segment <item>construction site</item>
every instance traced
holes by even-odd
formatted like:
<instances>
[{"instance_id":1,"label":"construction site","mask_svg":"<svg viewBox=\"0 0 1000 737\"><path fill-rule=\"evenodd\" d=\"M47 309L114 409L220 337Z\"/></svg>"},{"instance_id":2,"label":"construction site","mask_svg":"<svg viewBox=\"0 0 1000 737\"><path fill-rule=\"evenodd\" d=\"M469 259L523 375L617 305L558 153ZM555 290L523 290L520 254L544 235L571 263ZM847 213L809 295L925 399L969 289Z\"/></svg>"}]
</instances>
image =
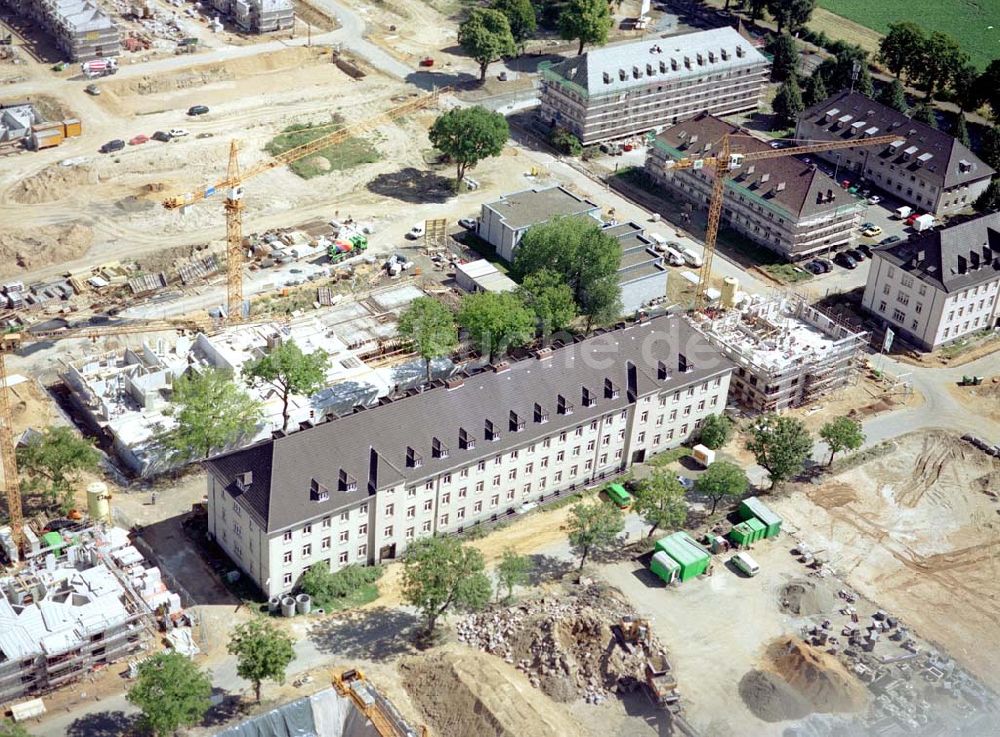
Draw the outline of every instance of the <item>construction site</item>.
<instances>
[{"instance_id":1,"label":"construction site","mask_svg":"<svg viewBox=\"0 0 1000 737\"><path fill-rule=\"evenodd\" d=\"M855 331L823 314L798 295L784 295L768 298L750 298L736 308L719 315L694 316L693 324L724 354L739 366L733 376L730 398L749 411L759 413L775 412L812 403L856 380L861 366L862 353L868 342L867 333Z\"/></svg>"}]
</instances>

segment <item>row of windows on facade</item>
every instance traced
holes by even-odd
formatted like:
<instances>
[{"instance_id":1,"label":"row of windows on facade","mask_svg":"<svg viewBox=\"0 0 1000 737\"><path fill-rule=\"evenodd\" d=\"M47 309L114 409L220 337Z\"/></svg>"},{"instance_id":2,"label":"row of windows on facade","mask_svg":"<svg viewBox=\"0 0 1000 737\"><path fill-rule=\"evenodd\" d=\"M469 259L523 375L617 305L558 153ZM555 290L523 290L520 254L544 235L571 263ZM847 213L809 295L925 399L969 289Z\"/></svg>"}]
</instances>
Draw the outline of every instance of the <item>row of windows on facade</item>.
<instances>
[{"instance_id":1,"label":"row of windows on facade","mask_svg":"<svg viewBox=\"0 0 1000 737\"><path fill-rule=\"evenodd\" d=\"M724 94L718 91L686 95L677 95L670 98L672 104L668 105L657 104L657 101L648 101L634 100L637 107L650 107L645 111L622 106L628 99L624 97L612 100L603 105L593 104L583 107L556 98L547 100L547 107L567 113L572 119L586 115L588 127L601 125L606 126L614 123L620 126L624 121L631 124L647 119L661 124L664 115L695 114L704 111L714 112L737 100L745 100L749 103L757 98L759 91L753 88L743 90L738 89ZM714 100L708 107L701 103L704 97ZM671 109L674 113L664 112Z\"/></svg>"},{"instance_id":2,"label":"row of windows on facade","mask_svg":"<svg viewBox=\"0 0 1000 737\"><path fill-rule=\"evenodd\" d=\"M553 94L544 96L570 100L574 109L593 109L626 101L631 98L636 99L644 96L664 94L671 99L683 99L708 96L718 96L727 90L727 96L759 96L761 80L735 80L722 90L717 85L709 87L708 91L702 92L686 89L697 83L691 83L670 87L647 87L643 89L617 92L593 98L586 98L572 90L568 91L563 88L552 89ZM550 89L546 88L542 94Z\"/></svg>"},{"instance_id":3,"label":"row of windows on facade","mask_svg":"<svg viewBox=\"0 0 1000 737\"><path fill-rule=\"evenodd\" d=\"M953 294L952 297L956 302L972 298L980 294L985 295L992 291L996 290L1000 282L993 281L986 284L982 284L971 287ZM908 289L913 287L915 282L914 278L905 272L901 272L900 281L901 286ZM891 280L895 278L896 269L892 266L888 266L886 273L886 277ZM920 281L918 292L920 296L926 295L927 285ZM884 290L885 295L889 293L885 285ZM984 303L980 300L980 309ZM962 312L958 311L961 317ZM952 319L950 315L948 320Z\"/></svg>"}]
</instances>

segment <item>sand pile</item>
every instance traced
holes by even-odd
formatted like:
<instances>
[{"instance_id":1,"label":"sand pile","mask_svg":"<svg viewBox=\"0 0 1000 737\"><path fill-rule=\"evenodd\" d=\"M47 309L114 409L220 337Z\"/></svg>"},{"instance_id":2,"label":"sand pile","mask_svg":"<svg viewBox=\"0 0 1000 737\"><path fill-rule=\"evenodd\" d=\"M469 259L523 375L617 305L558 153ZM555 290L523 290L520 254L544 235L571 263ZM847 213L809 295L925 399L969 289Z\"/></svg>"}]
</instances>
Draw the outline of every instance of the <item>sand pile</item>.
<instances>
[{"instance_id":1,"label":"sand pile","mask_svg":"<svg viewBox=\"0 0 1000 737\"><path fill-rule=\"evenodd\" d=\"M834 592L823 582L806 579L794 579L783 586L779 591L779 601L783 610L796 615L811 616L828 613L837 607L837 598Z\"/></svg>"},{"instance_id":2,"label":"sand pile","mask_svg":"<svg viewBox=\"0 0 1000 737\"><path fill-rule=\"evenodd\" d=\"M399 665L404 687L427 721L434 735L441 737L554 737L585 734L584 729L564 707L554 703L532 688L525 676L507 664L486 654L457 645L451 644L434 653L405 659Z\"/></svg>"},{"instance_id":3,"label":"sand pile","mask_svg":"<svg viewBox=\"0 0 1000 737\"><path fill-rule=\"evenodd\" d=\"M73 193L74 189L90 184L97 184L100 180L97 170L91 167L79 165L75 166L62 166L57 164L46 168L28 178L23 179L14 186L10 194L10 199L20 204L38 204L56 201Z\"/></svg>"},{"instance_id":4,"label":"sand pile","mask_svg":"<svg viewBox=\"0 0 1000 737\"><path fill-rule=\"evenodd\" d=\"M768 649L766 667L761 670L749 671L740 682L739 691L749 709L762 720L769 721L796 719L813 712L826 713L859 712L868 705L868 693L864 686L849 672L837 658L794 637L785 637L778 640Z\"/></svg>"},{"instance_id":5,"label":"sand pile","mask_svg":"<svg viewBox=\"0 0 1000 737\"><path fill-rule=\"evenodd\" d=\"M0 229L0 275L5 276L15 274L22 270L33 269L56 263L73 260L84 255L93 243L93 231L86 225L76 223L69 225L35 227L27 231Z\"/></svg>"}]
</instances>

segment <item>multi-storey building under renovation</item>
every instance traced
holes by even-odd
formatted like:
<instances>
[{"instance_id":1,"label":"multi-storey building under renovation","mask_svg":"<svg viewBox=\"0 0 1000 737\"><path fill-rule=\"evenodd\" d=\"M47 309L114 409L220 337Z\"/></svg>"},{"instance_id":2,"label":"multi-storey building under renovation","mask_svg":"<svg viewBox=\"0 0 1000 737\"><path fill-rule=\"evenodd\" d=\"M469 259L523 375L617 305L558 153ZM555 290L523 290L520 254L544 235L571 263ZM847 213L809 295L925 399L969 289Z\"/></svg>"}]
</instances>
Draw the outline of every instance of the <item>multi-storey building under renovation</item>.
<instances>
[{"instance_id":1,"label":"multi-storey building under renovation","mask_svg":"<svg viewBox=\"0 0 1000 737\"><path fill-rule=\"evenodd\" d=\"M710 320L702 318L697 325L709 342L737 365L733 374L730 400L753 412L774 412L802 405L847 385L855 375L862 350L867 341L867 333L856 331L830 318L808 304L800 297L779 297L757 300Z\"/></svg>"},{"instance_id":2,"label":"multi-storey building under renovation","mask_svg":"<svg viewBox=\"0 0 1000 737\"><path fill-rule=\"evenodd\" d=\"M294 5L293 0L212 0L212 6L217 10L230 16L233 20L242 30L253 33L265 33L293 28L294 22Z\"/></svg>"},{"instance_id":3,"label":"multi-storey building under renovation","mask_svg":"<svg viewBox=\"0 0 1000 737\"><path fill-rule=\"evenodd\" d=\"M568 130L587 145L610 139L626 137L671 125L706 111L718 115L756 110L768 80L770 63L749 41L732 28L724 27L699 32L595 48L584 54L552 65L543 63L539 114L542 122Z\"/></svg>"},{"instance_id":4,"label":"multi-storey building under renovation","mask_svg":"<svg viewBox=\"0 0 1000 737\"><path fill-rule=\"evenodd\" d=\"M367 564L398 558L416 538L459 532L598 481L690 438L708 415L720 413L725 407L732 364L681 318L663 317L620 326L587 339L541 349L522 358L427 385L287 435L280 432L264 442L208 459L208 531L238 566L271 597L291 590L304 571L317 563L337 570L350 563Z\"/></svg>"},{"instance_id":5,"label":"multi-storey building under renovation","mask_svg":"<svg viewBox=\"0 0 1000 737\"><path fill-rule=\"evenodd\" d=\"M6 5L19 14L36 22L40 28L50 35L69 61L85 61L100 57L117 56L121 50L118 26L95 0L0 0L0 5Z\"/></svg>"},{"instance_id":6,"label":"multi-storey building under renovation","mask_svg":"<svg viewBox=\"0 0 1000 737\"><path fill-rule=\"evenodd\" d=\"M129 544L127 533L120 528L92 529L45 534L43 548L17 571L0 578L0 703L43 693L89 674L94 669L125 658L142 649L154 609L163 605L168 611L180 611L180 597L167 591L156 568L145 568L142 555ZM9 527L0 532L5 548L10 542Z\"/></svg>"}]
</instances>

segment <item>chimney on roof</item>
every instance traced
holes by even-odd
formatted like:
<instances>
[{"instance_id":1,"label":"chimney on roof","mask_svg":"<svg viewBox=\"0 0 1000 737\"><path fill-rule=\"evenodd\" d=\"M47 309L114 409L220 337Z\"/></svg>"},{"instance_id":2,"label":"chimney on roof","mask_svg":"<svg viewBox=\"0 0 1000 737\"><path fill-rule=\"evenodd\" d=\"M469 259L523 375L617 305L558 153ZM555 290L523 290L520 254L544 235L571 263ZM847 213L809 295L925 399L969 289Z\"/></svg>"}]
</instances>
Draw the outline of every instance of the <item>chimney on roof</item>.
<instances>
[{"instance_id":1,"label":"chimney on roof","mask_svg":"<svg viewBox=\"0 0 1000 737\"><path fill-rule=\"evenodd\" d=\"M728 60L729 54L728 50L724 48L720 50L721 59L724 61Z\"/></svg>"},{"instance_id":2,"label":"chimney on roof","mask_svg":"<svg viewBox=\"0 0 1000 737\"><path fill-rule=\"evenodd\" d=\"M745 55L745 51L742 45L737 45L736 49L736 53L737 57L741 58Z\"/></svg>"},{"instance_id":3,"label":"chimney on roof","mask_svg":"<svg viewBox=\"0 0 1000 737\"><path fill-rule=\"evenodd\" d=\"M375 493L378 487L378 477L379 457L378 453L374 447L370 446L369 461L368 484L368 490L369 494Z\"/></svg>"},{"instance_id":4,"label":"chimney on roof","mask_svg":"<svg viewBox=\"0 0 1000 737\"><path fill-rule=\"evenodd\" d=\"M493 372L497 374L502 373L510 369L510 363L504 360L493 365L492 368Z\"/></svg>"},{"instance_id":5,"label":"chimney on roof","mask_svg":"<svg viewBox=\"0 0 1000 737\"><path fill-rule=\"evenodd\" d=\"M450 391L456 389L460 387L464 384L464 377L458 375L454 375L449 377L445 380L445 384L446 388Z\"/></svg>"},{"instance_id":6,"label":"chimney on roof","mask_svg":"<svg viewBox=\"0 0 1000 737\"><path fill-rule=\"evenodd\" d=\"M543 360L551 358L553 351L552 346L542 346L537 350L536 355L537 360Z\"/></svg>"}]
</instances>

